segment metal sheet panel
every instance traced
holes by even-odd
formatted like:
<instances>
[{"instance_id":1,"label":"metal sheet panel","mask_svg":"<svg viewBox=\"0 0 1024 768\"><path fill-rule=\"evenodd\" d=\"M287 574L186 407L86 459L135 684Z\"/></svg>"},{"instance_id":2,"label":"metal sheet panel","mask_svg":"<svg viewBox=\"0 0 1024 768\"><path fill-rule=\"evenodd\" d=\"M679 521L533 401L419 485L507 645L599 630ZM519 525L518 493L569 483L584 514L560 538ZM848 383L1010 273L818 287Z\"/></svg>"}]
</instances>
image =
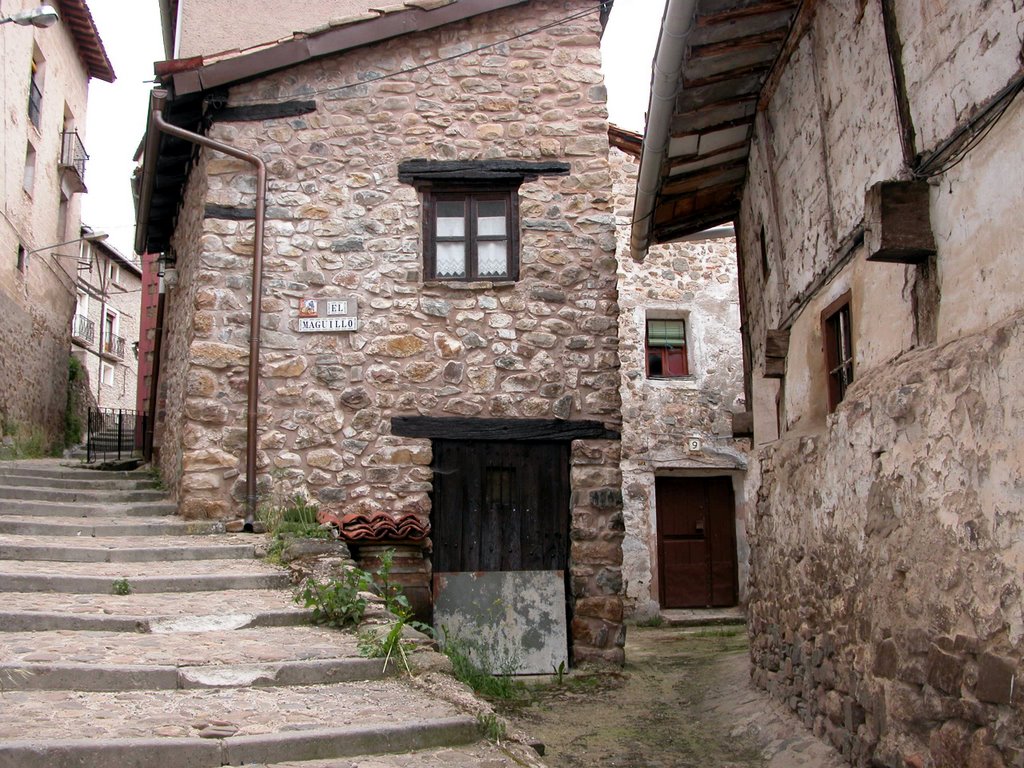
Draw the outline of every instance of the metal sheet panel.
<instances>
[{"instance_id":1,"label":"metal sheet panel","mask_svg":"<svg viewBox=\"0 0 1024 768\"><path fill-rule=\"evenodd\" d=\"M434 625L442 641L460 642L477 665L493 674L551 674L568 663L564 571L512 571L437 573L434 577Z\"/></svg>"}]
</instances>

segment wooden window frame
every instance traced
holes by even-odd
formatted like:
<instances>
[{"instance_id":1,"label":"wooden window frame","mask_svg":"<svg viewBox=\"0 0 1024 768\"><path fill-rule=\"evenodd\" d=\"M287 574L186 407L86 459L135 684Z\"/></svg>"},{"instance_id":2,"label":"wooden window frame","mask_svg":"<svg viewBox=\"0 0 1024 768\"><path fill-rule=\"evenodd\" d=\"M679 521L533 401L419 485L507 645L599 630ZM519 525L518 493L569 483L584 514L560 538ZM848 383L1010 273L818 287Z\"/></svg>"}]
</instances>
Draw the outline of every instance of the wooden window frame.
<instances>
[{"instance_id":1,"label":"wooden window frame","mask_svg":"<svg viewBox=\"0 0 1024 768\"><path fill-rule=\"evenodd\" d=\"M680 317L646 317L644 323L644 347L645 371L648 379L659 380L671 380L682 379L690 377L688 349L688 340L687 319ZM678 374L664 373L669 369L667 354L673 349L668 346L651 346L650 339L650 324L652 322L676 322L681 323L683 328L682 363L683 372ZM651 374L651 359L652 353L661 351L662 374Z\"/></svg>"},{"instance_id":2,"label":"wooden window frame","mask_svg":"<svg viewBox=\"0 0 1024 768\"><path fill-rule=\"evenodd\" d=\"M833 413L845 396L847 390L854 380L854 347L851 305L851 294L848 290L824 309L821 314L821 329L825 360L827 384L828 412Z\"/></svg>"},{"instance_id":3,"label":"wooden window frame","mask_svg":"<svg viewBox=\"0 0 1024 768\"><path fill-rule=\"evenodd\" d=\"M518 185L513 187L450 187L445 184L423 189L423 229L425 282L513 282L519 279L519 206ZM507 265L507 276L479 275L478 254L478 243L503 239L494 237L478 236L477 231L478 203L500 201L505 203L506 219ZM437 202L459 202L463 202L466 225L464 238L439 238L435 231ZM437 242L453 242L465 240L466 246L466 276L439 276L436 272Z\"/></svg>"}]
</instances>

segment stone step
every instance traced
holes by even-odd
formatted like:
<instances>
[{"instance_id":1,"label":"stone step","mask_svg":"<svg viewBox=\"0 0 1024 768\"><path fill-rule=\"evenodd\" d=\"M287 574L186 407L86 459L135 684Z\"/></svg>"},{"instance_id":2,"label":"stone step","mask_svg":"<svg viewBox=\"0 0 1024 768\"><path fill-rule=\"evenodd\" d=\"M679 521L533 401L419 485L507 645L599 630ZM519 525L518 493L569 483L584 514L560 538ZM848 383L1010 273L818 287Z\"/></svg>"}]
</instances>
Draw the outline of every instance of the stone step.
<instances>
[{"instance_id":1,"label":"stone step","mask_svg":"<svg viewBox=\"0 0 1024 768\"><path fill-rule=\"evenodd\" d=\"M65 464L61 460L47 459L4 462L0 462L0 476L11 474L16 475L60 479L145 480L152 480L151 475L143 471L103 471Z\"/></svg>"},{"instance_id":2,"label":"stone step","mask_svg":"<svg viewBox=\"0 0 1024 768\"><path fill-rule=\"evenodd\" d=\"M340 658L251 664L181 667L170 665L117 665L65 662L24 664L16 663L0 663L0 679L4 680L5 691L22 690L50 690L100 692L121 692L135 690L167 690L255 686L260 687L320 685L381 679L384 675L383 661L373 658ZM395 663L389 663L387 674L396 673Z\"/></svg>"},{"instance_id":3,"label":"stone step","mask_svg":"<svg viewBox=\"0 0 1024 768\"><path fill-rule=\"evenodd\" d=\"M286 588L290 586L289 575L280 569L253 560L230 560L190 561L185 565L173 562L81 563L52 562L47 565L46 572L41 574L38 561L0 561L0 592L36 592L109 593L113 591L115 582L127 581L133 593L206 591L236 589L263 589Z\"/></svg>"},{"instance_id":4,"label":"stone step","mask_svg":"<svg viewBox=\"0 0 1024 768\"><path fill-rule=\"evenodd\" d=\"M408 751L474 743L481 737L476 720L446 702L398 678L358 683L300 687L238 688L100 693L41 691L11 691L4 694L5 715L0 722L0 768L151 768L202 768L268 762L299 761Z\"/></svg>"},{"instance_id":5,"label":"stone step","mask_svg":"<svg viewBox=\"0 0 1024 768\"><path fill-rule=\"evenodd\" d=\"M3 663L72 663L124 666L168 665L178 667L202 667L229 664L258 664L318 659L359 658L356 633L311 625L292 627L245 629L222 628L212 622L207 628L194 621L192 627L184 628L184 621L175 628L168 626L157 632L147 633L75 632L8 632L0 634L4 650Z\"/></svg>"},{"instance_id":6,"label":"stone step","mask_svg":"<svg viewBox=\"0 0 1024 768\"><path fill-rule=\"evenodd\" d=\"M15 592L4 593L0 622L0 632L17 632L59 630L87 630L113 632L152 632L171 631L195 625L233 629L308 624L310 613L295 603L290 590L229 590L221 592L132 594L128 595L100 594L21 593Z\"/></svg>"},{"instance_id":7,"label":"stone step","mask_svg":"<svg viewBox=\"0 0 1024 768\"><path fill-rule=\"evenodd\" d=\"M9 485L4 478L0 483L0 505L6 504L8 500L27 500L64 503L65 504L125 504L133 502L143 502L166 501L167 496L165 492L153 489L130 489L126 490L65 488L52 488Z\"/></svg>"},{"instance_id":8,"label":"stone step","mask_svg":"<svg viewBox=\"0 0 1024 768\"><path fill-rule=\"evenodd\" d=\"M127 562L186 561L216 559L251 559L255 557L256 543L252 537L222 541L222 537L208 539L196 537L110 537L104 538L82 537L63 537L55 542L53 538L0 534L0 560L79 562Z\"/></svg>"},{"instance_id":9,"label":"stone step","mask_svg":"<svg viewBox=\"0 0 1024 768\"><path fill-rule=\"evenodd\" d=\"M361 755L341 760L337 759L254 764L248 768L482 768L543 768L545 765L536 752L525 745L503 741L500 746L488 741L479 741L471 744L419 750L402 754L374 755Z\"/></svg>"},{"instance_id":10,"label":"stone step","mask_svg":"<svg viewBox=\"0 0 1024 768\"><path fill-rule=\"evenodd\" d=\"M132 517L129 522L124 516L84 517L65 516L57 517L0 515L0 534L39 536L92 537L155 536L201 535L223 532L223 524L216 521L186 521L169 516L163 517Z\"/></svg>"},{"instance_id":11,"label":"stone step","mask_svg":"<svg viewBox=\"0 0 1024 768\"><path fill-rule=\"evenodd\" d=\"M7 498L0 500L0 517L9 516L62 517L102 517L117 516L126 517L175 515L178 506L172 502L160 500L125 502L116 500L106 503L99 499L76 502L65 502L50 500L39 500Z\"/></svg>"},{"instance_id":12,"label":"stone step","mask_svg":"<svg viewBox=\"0 0 1024 768\"><path fill-rule=\"evenodd\" d=\"M223 628L224 622L218 617L206 617L207 628L197 616L188 622L179 621L177 630L130 634L105 632L10 632L0 635L0 642L5 649L0 671L5 690L58 690L113 691L218 687L302 685L328 684L383 678L384 661L360 657L355 634L311 626L246 629Z\"/></svg>"},{"instance_id":13,"label":"stone step","mask_svg":"<svg viewBox=\"0 0 1024 768\"><path fill-rule=\"evenodd\" d=\"M93 471L69 478L48 477L0 468L0 483L7 486L41 488L95 490L133 491L138 490L159 490L159 483L145 474L135 479L105 479L103 472Z\"/></svg>"}]
</instances>

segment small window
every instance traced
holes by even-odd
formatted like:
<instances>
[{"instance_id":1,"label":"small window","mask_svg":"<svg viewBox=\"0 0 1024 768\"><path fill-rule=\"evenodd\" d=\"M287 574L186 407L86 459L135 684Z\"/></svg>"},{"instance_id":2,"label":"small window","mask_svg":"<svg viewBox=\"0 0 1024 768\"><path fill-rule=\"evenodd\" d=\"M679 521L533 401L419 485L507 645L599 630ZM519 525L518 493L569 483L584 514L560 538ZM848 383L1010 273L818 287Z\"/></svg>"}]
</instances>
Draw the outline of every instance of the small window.
<instances>
[{"instance_id":1,"label":"small window","mask_svg":"<svg viewBox=\"0 0 1024 768\"><path fill-rule=\"evenodd\" d=\"M27 271L28 265L28 250L23 245L19 245L17 252L17 268L19 272L24 273Z\"/></svg>"},{"instance_id":2,"label":"small window","mask_svg":"<svg viewBox=\"0 0 1024 768\"><path fill-rule=\"evenodd\" d=\"M121 275L119 266L112 261L108 261L108 281L114 285L119 286L121 285Z\"/></svg>"},{"instance_id":3,"label":"small window","mask_svg":"<svg viewBox=\"0 0 1024 768\"><path fill-rule=\"evenodd\" d=\"M114 367L104 362L101 365L101 381L104 386L114 386Z\"/></svg>"},{"instance_id":4,"label":"small window","mask_svg":"<svg viewBox=\"0 0 1024 768\"><path fill-rule=\"evenodd\" d=\"M25 192L31 195L33 191L36 168L36 163L37 153L33 146L29 143L26 148L25 162L23 173L23 188Z\"/></svg>"},{"instance_id":5,"label":"small window","mask_svg":"<svg viewBox=\"0 0 1024 768\"><path fill-rule=\"evenodd\" d=\"M43 67L41 59L34 55L31 67L29 90L29 96L27 108L28 115L32 123L37 129L40 128L43 91Z\"/></svg>"},{"instance_id":6,"label":"small window","mask_svg":"<svg viewBox=\"0 0 1024 768\"><path fill-rule=\"evenodd\" d=\"M850 293L846 294L826 308L822 315L822 330L825 349L826 367L828 378L828 407L829 413L833 412L844 398L848 388L853 381L854 374L852 332L852 318L850 308Z\"/></svg>"},{"instance_id":7,"label":"small window","mask_svg":"<svg viewBox=\"0 0 1024 768\"><path fill-rule=\"evenodd\" d=\"M647 376L651 378L665 378L684 377L689 375L687 353L685 320L680 319L647 319L646 344Z\"/></svg>"},{"instance_id":8,"label":"small window","mask_svg":"<svg viewBox=\"0 0 1024 768\"><path fill-rule=\"evenodd\" d=\"M497 192L473 191L459 192L424 190L424 259L427 280L502 281L515 280L518 276L518 195L516 189Z\"/></svg>"}]
</instances>

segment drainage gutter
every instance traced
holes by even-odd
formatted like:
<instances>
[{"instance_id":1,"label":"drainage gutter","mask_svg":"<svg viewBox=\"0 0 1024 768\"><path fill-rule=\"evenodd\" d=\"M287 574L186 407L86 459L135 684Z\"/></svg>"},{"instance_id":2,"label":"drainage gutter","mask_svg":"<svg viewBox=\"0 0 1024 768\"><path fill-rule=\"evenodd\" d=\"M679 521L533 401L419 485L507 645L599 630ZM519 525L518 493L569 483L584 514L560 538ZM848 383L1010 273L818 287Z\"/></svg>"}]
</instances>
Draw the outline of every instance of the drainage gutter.
<instances>
[{"instance_id":1,"label":"drainage gutter","mask_svg":"<svg viewBox=\"0 0 1024 768\"><path fill-rule=\"evenodd\" d=\"M246 443L246 510L243 529L247 532L253 532L257 500L256 483L257 430L262 284L263 246L267 182L265 162L257 156L225 143L171 124L163 118L163 111L168 95L166 90L156 88L151 95L151 122L146 141L146 161L144 174L155 173L158 144L158 131L223 153L252 164L256 171L255 227L253 253L247 398ZM151 198L152 185L143 179L143 203L139 210L148 212L147 198ZM144 235L144 229L140 229L140 237Z\"/></svg>"}]
</instances>

